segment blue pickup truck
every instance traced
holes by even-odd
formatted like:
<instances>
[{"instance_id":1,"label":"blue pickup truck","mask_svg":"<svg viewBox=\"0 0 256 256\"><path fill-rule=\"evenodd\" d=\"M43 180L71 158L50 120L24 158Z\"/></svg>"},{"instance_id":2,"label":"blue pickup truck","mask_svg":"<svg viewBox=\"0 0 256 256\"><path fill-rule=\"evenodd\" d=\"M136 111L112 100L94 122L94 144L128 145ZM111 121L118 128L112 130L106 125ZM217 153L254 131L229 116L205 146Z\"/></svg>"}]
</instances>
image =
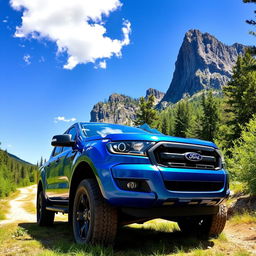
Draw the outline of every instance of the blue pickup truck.
<instances>
[{"instance_id":1,"label":"blue pickup truck","mask_svg":"<svg viewBox=\"0 0 256 256\"><path fill-rule=\"evenodd\" d=\"M172 137L146 131L138 128L115 124L79 122L72 125L64 134L54 136L51 143L54 147L49 160L40 168L38 178L37 207L37 221L40 226L52 225L54 221L54 215L58 212L67 213L73 228L74 239L78 243L102 244L107 245L114 242L118 226L133 223L141 223L156 218L160 218L177 222L182 232L202 235L206 237L218 236L224 228L226 221L226 209L223 203L229 194L228 175L224 168L224 160L216 145L211 142L194 139Z\"/></svg>"}]
</instances>

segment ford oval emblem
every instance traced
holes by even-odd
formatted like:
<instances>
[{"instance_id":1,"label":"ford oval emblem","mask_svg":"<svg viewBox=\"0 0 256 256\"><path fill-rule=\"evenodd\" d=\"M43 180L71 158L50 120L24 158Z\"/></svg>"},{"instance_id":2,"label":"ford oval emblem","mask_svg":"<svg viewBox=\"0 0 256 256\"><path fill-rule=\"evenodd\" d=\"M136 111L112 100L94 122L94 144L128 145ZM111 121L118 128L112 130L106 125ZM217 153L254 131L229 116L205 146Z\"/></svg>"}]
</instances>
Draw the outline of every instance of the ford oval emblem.
<instances>
[{"instance_id":1,"label":"ford oval emblem","mask_svg":"<svg viewBox=\"0 0 256 256\"><path fill-rule=\"evenodd\" d=\"M188 152L186 153L185 154L185 158L190 161L193 161L197 162L202 160L202 155L198 154L200 153L192 152Z\"/></svg>"}]
</instances>

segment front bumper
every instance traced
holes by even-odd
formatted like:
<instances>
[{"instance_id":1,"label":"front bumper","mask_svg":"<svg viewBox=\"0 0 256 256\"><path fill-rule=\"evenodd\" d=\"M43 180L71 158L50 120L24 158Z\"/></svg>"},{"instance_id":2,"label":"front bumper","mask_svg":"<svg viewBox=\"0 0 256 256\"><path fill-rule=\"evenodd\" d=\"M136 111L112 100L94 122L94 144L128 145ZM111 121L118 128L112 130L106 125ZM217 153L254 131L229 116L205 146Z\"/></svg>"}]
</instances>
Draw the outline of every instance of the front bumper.
<instances>
[{"instance_id":1,"label":"front bumper","mask_svg":"<svg viewBox=\"0 0 256 256\"><path fill-rule=\"evenodd\" d=\"M102 172L106 175L99 180L103 196L107 199L110 204L120 207L134 207L141 208L167 206L188 206L192 205L209 206L217 205L225 198L229 196L228 179L228 174L224 169L218 170L205 170L191 169L169 168L160 167L149 164L120 164L112 167L110 171ZM223 181L224 186L219 191L199 191L201 192L193 191L171 191L166 188L165 183L167 181L206 181L210 182ZM139 192L123 190L117 186L115 179L132 179L145 180L148 184L150 188L150 192Z\"/></svg>"}]
</instances>

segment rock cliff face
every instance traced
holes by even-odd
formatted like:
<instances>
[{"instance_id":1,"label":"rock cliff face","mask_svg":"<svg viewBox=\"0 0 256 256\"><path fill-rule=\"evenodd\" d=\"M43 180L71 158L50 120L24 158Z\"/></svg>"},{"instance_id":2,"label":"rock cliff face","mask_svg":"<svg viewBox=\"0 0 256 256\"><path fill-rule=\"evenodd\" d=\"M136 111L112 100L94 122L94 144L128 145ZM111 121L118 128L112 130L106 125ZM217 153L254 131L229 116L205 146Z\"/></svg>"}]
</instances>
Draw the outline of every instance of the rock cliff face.
<instances>
[{"instance_id":1,"label":"rock cliff face","mask_svg":"<svg viewBox=\"0 0 256 256\"><path fill-rule=\"evenodd\" d=\"M186 33L176 61L174 74L170 86L161 102L162 106L164 102L170 102L175 103L181 99L185 93L191 95L203 89L221 89L223 85L225 85L232 75L232 68L234 65L239 54L243 53L245 46L236 43L230 46L225 45L214 37L208 33L202 33L198 30L191 30Z\"/></svg>"},{"instance_id":2,"label":"rock cliff face","mask_svg":"<svg viewBox=\"0 0 256 256\"><path fill-rule=\"evenodd\" d=\"M139 100L120 94L113 94L109 96L108 101L95 104L91 112L91 122L101 122L112 123L132 125L133 121L136 117L135 114L138 108ZM156 99L155 104L158 104L165 94L155 89L150 88L146 92L146 98L153 94Z\"/></svg>"},{"instance_id":3,"label":"rock cliff face","mask_svg":"<svg viewBox=\"0 0 256 256\"><path fill-rule=\"evenodd\" d=\"M152 88L149 88L146 92L146 98L145 96L146 100L150 95L154 95L155 99L155 104L158 104L163 98L165 94L164 93Z\"/></svg>"}]
</instances>

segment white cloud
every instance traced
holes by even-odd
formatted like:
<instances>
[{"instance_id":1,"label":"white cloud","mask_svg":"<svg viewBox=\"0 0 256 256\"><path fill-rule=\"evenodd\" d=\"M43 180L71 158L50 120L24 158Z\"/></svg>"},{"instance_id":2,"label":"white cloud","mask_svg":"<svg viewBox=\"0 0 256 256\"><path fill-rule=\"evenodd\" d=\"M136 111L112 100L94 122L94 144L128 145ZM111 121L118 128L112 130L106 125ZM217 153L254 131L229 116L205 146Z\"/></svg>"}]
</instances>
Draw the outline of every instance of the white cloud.
<instances>
[{"instance_id":1,"label":"white cloud","mask_svg":"<svg viewBox=\"0 0 256 256\"><path fill-rule=\"evenodd\" d=\"M31 37L39 40L44 38L57 43L58 53L67 53L68 57L67 62L64 66L65 69L72 69L78 64L91 62L94 63L98 60L109 58L116 56L120 57L122 48L130 43L131 23L124 19L122 30L123 40L112 39L106 35L106 30L103 18L108 16L114 11L121 7L121 0L32 0L10 0L11 5L15 10L23 11L22 22L21 26L16 28L15 36L22 38Z\"/></svg>"},{"instance_id":2,"label":"white cloud","mask_svg":"<svg viewBox=\"0 0 256 256\"><path fill-rule=\"evenodd\" d=\"M104 61L100 61L97 66L96 64L94 67L96 69L100 68L105 69L106 69L107 65L106 60L102 60Z\"/></svg>"},{"instance_id":3,"label":"white cloud","mask_svg":"<svg viewBox=\"0 0 256 256\"><path fill-rule=\"evenodd\" d=\"M103 69L106 69L107 65L105 59L103 62L102 60L99 64L99 67Z\"/></svg>"},{"instance_id":4,"label":"white cloud","mask_svg":"<svg viewBox=\"0 0 256 256\"><path fill-rule=\"evenodd\" d=\"M28 65L32 64L31 63L31 57L28 53L27 55L24 55L23 58L24 62Z\"/></svg>"},{"instance_id":5,"label":"white cloud","mask_svg":"<svg viewBox=\"0 0 256 256\"><path fill-rule=\"evenodd\" d=\"M54 122L57 123L61 121L64 122L72 122L76 121L76 118L73 118L67 119L63 116L59 116L54 118Z\"/></svg>"}]
</instances>

